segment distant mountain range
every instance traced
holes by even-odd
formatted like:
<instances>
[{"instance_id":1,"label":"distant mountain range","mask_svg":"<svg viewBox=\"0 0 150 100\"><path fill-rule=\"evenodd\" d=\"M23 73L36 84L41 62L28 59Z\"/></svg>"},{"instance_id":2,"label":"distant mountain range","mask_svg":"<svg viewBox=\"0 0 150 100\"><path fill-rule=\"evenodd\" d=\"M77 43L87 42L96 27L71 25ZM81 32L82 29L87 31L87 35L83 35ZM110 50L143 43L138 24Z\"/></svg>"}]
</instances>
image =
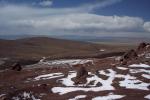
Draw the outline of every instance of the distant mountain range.
<instances>
[{"instance_id":1,"label":"distant mountain range","mask_svg":"<svg viewBox=\"0 0 150 100\"><path fill-rule=\"evenodd\" d=\"M9 40L20 39L24 38L37 37L51 37L61 39L74 40L79 41L94 42L110 42L117 43L115 42L119 43L117 42L124 43L135 43L146 42L150 42L150 38L148 37L111 37L107 36L106 38L106 36L104 37L96 36L98 37L94 36L86 36L70 35L66 35L56 36L52 36L36 35L0 35L0 39L5 39Z\"/></svg>"}]
</instances>

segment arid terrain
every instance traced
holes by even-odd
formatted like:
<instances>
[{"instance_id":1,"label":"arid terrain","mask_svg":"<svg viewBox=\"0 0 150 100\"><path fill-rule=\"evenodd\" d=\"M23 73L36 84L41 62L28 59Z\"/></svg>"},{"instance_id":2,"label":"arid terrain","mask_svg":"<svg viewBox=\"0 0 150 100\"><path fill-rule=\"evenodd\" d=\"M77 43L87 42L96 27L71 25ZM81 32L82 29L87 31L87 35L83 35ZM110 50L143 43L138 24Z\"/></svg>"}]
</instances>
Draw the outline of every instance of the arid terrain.
<instances>
[{"instance_id":1,"label":"arid terrain","mask_svg":"<svg viewBox=\"0 0 150 100\"><path fill-rule=\"evenodd\" d=\"M30 38L14 40L0 40L0 70L0 100L119 100L150 100L150 43L142 43L134 45L122 45L118 44L114 45L110 44L98 44L72 41L68 40L64 40L49 38Z\"/></svg>"},{"instance_id":2,"label":"arid terrain","mask_svg":"<svg viewBox=\"0 0 150 100\"><path fill-rule=\"evenodd\" d=\"M14 40L0 40L0 57L3 61L7 62L1 66L0 69L5 69L5 67L8 67L13 63L17 61L19 61L22 65L33 64L39 62L39 60L45 57L52 60L57 59L84 58L102 58L104 57L123 54L126 50L131 49L135 47L135 45L122 45L118 44L114 45L110 44L96 44L92 43L75 41L59 39L44 37L35 37L31 38L27 38Z\"/></svg>"}]
</instances>

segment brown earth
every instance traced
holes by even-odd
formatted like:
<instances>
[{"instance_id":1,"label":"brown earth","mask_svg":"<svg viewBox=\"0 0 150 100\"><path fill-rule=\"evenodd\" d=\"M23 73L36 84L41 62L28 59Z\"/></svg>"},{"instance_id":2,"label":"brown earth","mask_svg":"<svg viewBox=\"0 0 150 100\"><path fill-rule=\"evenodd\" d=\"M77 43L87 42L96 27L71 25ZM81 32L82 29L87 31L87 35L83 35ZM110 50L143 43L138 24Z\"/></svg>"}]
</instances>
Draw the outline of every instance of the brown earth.
<instances>
[{"instance_id":1,"label":"brown earth","mask_svg":"<svg viewBox=\"0 0 150 100\"><path fill-rule=\"evenodd\" d=\"M11 40L12 41L6 40L1 40L0 43L0 51L1 49L0 56L3 57L8 57L12 59L16 59L17 58L21 59L20 61L24 60L28 62L32 62L33 58L37 60L37 62L43 57L48 57L47 60L49 60L52 56L63 57L74 58L75 55L78 59L81 55L81 58L93 59L94 64L90 64L86 66L84 66L85 76L88 77L92 77L88 75L87 76L87 72L91 72L98 76L100 78L106 80L108 79L108 76L99 74L98 71L103 70L104 70L106 74L110 72L106 69L111 69L116 70L117 74L121 74L125 75L130 74L130 75L138 77L138 79L143 81L144 82L150 83L149 80L141 76L141 75L145 73L139 73L131 74L129 69L125 70L121 70L116 67L120 65L120 60L116 60L116 56L122 55L123 54L119 52L123 52L128 50L134 47L133 45L132 47L113 45L115 46L105 45L93 44L89 43L69 41L67 40L60 40L49 38L29 38L31 39ZM95 92L90 91L86 92L80 91L72 92L62 95L57 94L59 93L54 93L50 90L54 87L59 87L63 86L58 79L67 77L69 73L69 71L77 71L80 67L84 67L81 65L70 67L61 66L55 67L42 64L36 65L36 64L28 67L24 66L21 67L23 67L21 71L12 70L9 68L10 69L0 71L0 94L4 94L6 95L0 97L0 100L12 100L12 97L14 97L18 96L24 92L31 92L31 96L35 95L34 96L35 98L39 98L42 100L67 100L74 97L78 95L84 95L88 96L82 100L90 100L95 97L98 96L103 96L108 95L108 94L113 92L114 94L123 95L127 95L120 100L145 100L144 97L150 93L150 86L148 91L146 90L133 89L129 89L122 87L121 88L118 84L120 80L124 80L121 78L116 78L114 79L112 84L115 88L115 90L111 90ZM49 74L51 73L62 73L65 75L63 76L58 78L41 80L34 81L34 78L40 75ZM129 60L126 65L123 65L123 67L127 68L129 64L140 63L142 60L142 63L146 63L144 58L141 57L137 59L133 59L132 61ZM105 53L98 51L101 49L106 49ZM95 85L98 87L102 85L103 84L99 83ZM94 83L92 82L89 84L91 85ZM45 95L41 96L41 93ZM150 70L150 69L146 69L146 70ZM89 57L91 58L86 58Z\"/></svg>"},{"instance_id":2,"label":"brown earth","mask_svg":"<svg viewBox=\"0 0 150 100\"><path fill-rule=\"evenodd\" d=\"M82 100L90 100L95 97L98 96L104 96L112 92L119 95L127 95L120 100L145 100L144 97L150 93L149 91L132 89L127 89L118 86L118 82L124 79L117 78L114 80L112 85L115 87L115 90L104 91L96 92L90 92L92 91L86 92L81 91L66 93L68 94L61 95L53 93L52 93L51 89L54 87L58 86L62 86L57 80L60 78L66 77L68 72L78 70L78 68L77 67L67 68L60 68L62 67L56 68L44 67L44 65L39 68L35 68L31 69L32 68L26 68L21 71L19 71L7 70L0 73L0 94L6 94L6 95L2 97L7 97L7 99L5 100L11 100L12 97L17 96L25 91L27 92L31 92L31 90L33 94L36 98L40 98L42 100L64 100L72 98L78 95L87 95L87 97ZM114 63L114 58L106 58L104 59L92 59L95 60L95 65L91 66L87 66L86 69L88 72L91 72L96 74L97 70L105 70L107 74L108 73L106 69L110 69L110 68L118 72L116 73L125 75L129 73L129 70L120 70L115 67L110 67L110 63ZM61 77L52 79L42 80L36 81L32 81L33 78L39 75L42 75L52 73L58 73L56 72L63 73L64 75L66 75ZM138 77L145 82L149 82L148 80L142 77L138 76L136 74L133 75ZM101 78L105 80L109 78L108 77L104 75L97 75ZM41 93L42 93L46 94L41 97L39 97ZM101 82L99 85L96 86L101 86ZM27 80L30 79L32 80Z\"/></svg>"},{"instance_id":3,"label":"brown earth","mask_svg":"<svg viewBox=\"0 0 150 100\"><path fill-rule=\"evenodd\" d=\"M105 49L106 51L104 52L112 52L119 51L119 52L128 50L129 48L133 48L134 46L135 45L130 46L124 45L114 45L104 44L106 45L100 44L96 44L92 43L75 41L58 39L43 37L35 37L33 38L29 38L13 40L0 40L0 57L17 57L25 59L25 58L30 59L34 59L43 57L56 56L79 56L84 55L82 56L93 54L101 53L100 50L101 49Z\"/></svg>"},{"instance_id":4,"label":"brown earth","mask_svg":"<svg viewBox=\"0 0 150 100\"><path fill-rule=\"evenodd\" d=\"M99 44L84 42L74 41L68 40L58 39L43 37L35 37L31 38L27 38L14 40L0 40L0 58L6 58L4 61L5 62L4 64L0 64L0 69L4 69L9 67L14 63L18 62L22 65L28 65L37 63L43 57L47 57L45 58L49 60L58 59L75 59L82 58L80 59L87 58L102 58L114 56L118 56L123 55L126 50L127 52L127 50L135 47L135 45L122 45L118 44L114 45L104 44ZM105 49L105 51L100 51L101 49Z\"/></svg>"}]
</instances>

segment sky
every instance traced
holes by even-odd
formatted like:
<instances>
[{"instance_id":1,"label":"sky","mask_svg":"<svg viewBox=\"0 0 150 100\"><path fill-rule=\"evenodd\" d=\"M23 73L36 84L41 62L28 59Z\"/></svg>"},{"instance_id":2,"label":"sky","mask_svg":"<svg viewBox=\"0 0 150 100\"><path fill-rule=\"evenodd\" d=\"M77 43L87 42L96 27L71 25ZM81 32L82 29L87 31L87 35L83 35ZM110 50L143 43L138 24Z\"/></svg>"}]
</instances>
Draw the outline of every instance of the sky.
<instances>
[{"instance_id":1,"label":"sky","mask_svg":"<svg viewBox=\"0 0 150 100\"><path fill-rule=\"evenodd\" d=\"M98 36L121 37L150 37L150 12L149 14L150 6L150 0L0 0L0 36L3 35L37 35L60 36L65 36L69 35L82 36L92 36L98 37Z\"/></svg>"}]
</instances>

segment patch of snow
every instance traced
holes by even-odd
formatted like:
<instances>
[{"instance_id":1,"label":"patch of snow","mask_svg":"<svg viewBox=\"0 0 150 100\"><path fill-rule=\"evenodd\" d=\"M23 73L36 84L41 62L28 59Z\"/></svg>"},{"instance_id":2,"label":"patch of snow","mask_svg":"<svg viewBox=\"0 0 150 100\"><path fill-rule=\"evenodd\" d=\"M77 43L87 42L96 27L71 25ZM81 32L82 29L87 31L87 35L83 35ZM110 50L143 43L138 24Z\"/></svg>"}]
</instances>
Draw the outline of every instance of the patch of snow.
<instances>
[{"instance_id":1,"label":"patch of snow","mask_svg":"<svg viewBox=\"0 0 150 100\"><path fill-rule=\"evenodd\" d=\"M112 85L115 78L122 78L125 80L119 81L119 85L120 87L124 87L130 89L136 89L145 90L149 90L148 87L150 84L150 83L146 83L142 81L137 79L137 77L133 76L130 75L130 73L144 72L149 73L150 73L150 70L142 69L131 69L129 68L130 72L129 70L129 74L125 75L121 74L117 74L115 70L111 69L102 70L98 71L99 76L100 75L104 75L108 77L106 80L105 80L94 74L90 72L88 72L88 73L90 77L87 77L87 82L84 84L75 85L73 81L71 79L75 77L77 73L75 71L71 71L69 72L67 77L65 78L60 79L57 81L60 81L63 86L64 84L64 87L54 87L51 89L53 93L57 93L61 95L72 92L78 91L82 91L86 92L91 91L95 92L109 90L115 90L115 89ZM128 69L128 68L118 67L123 70L124 70ZM98 83L102 84L101 86L97 86ZM93 82L92 83L92 84L89 83Z\"/></svg>"},{"instance_id":2,"label":"patch of snow","mask_svg":"<svg viewBox=\"0 0 150 100\"><path fill-rule=\"evenodd\" d=\"M138 54L138 57L141 57L145 55L145 53L141 53L143 54Z\"/></svg>"},{"instance_id":3,"label":"patch of snow","mask_svg":"<svg viewBox=\"0 0 150 100\"><path fill-rule=\"evenodd\" d=\"M134 68L139 67L146 68L150 68L150 66L145 64L131 64L133 65L129 65L129 67L136 67Z\"/></svg>"},{"instance_id":4,"label":"patch of snow","mask_svg":"<svg viewBox=\"0 0 150 100\"><path fill-rule=\"evenodd\" d=\"M150 53L147 53L145 56L145 58L150 58Z\"/></svg>"},{"instance_id":5,"label":"patch of snow","mask_svg":"<svg viewBox=\"0 0 150 100\"><path fill-rule=\"evenodd\" d=\"M111 100L120 99L126 96L124 95L118 95L110 94L106 96L99 96L92 99L93 100Z\"/></svg>"},{"instance_id":6,"label":"patch of snow","mask_svg":"<svg viewBox=\"0 0 150 100\"><path fill-rule=\"evenodd\" d=\"M36 99L34 95L31 93L23 92L21 95L21 93L17 95L19 96L13 97L12 96L12 100L29 100L27 99L34 100L39 100L41 99Z\"/></svg>"},{"instance_id":7,"label":"patch of snow","mask_svg":"<svg viewBox=\"0 0 150 100\"><path fill-rule=\"evenodd\" d=\"M59 64L66 65L67 64L71 66L74 65L80 64L84 64L90 62L93 64L93 60L81 59L72 59L70 60L56 60L43 62L42 63L49 65L61 65Z\"/></svg>"},{"instance_id":8,"label":"patch of snow","mask_svg":"<svg viewBox=\"0 0 150 100\"><path fill-rule=\"evenodd\" d=\"M116 74L115 77L118 78L124 78L126 76L121 74Z\"/></svg>"},{"instance_id":9,"label":"patch of snow","mask_svg":"<svg viewBox=\"0 0 150 100\"><path fill-rule=\"evenodd\" d=\"M120 61L122 57L118 56L119 57L115 57L116 62L117 61Z\"/></svg>"},{"instance_id":10,"label":"patch of snow","mask_svg":"<svg viewBox=\"0 0 150 100\"><path fill-rule=\"evenodd\" d=\"M142 69L130 69L130 71L129 69L130 73L144 73L142 72L150 74L150 70Z\"/></svg>"},{"instance_id":11,"label":"patch of snow","mask_svg":"<svg viewBox=\"0 0 150 100\"><path fill-rule=\"evenodd\" d=\"M0 58L0 65L3 65L6 61L7 60L9 59L7 58Z\"/></svg>"},{"instance_id":12,"label":"patch of snow","mask_svg":"<svg viewBox=\"0 0 150 100\"><path fill-rule=\"evenodd\" d=\"M46 58L47 57L42 57L42 59L38 62L44 62L44 61Z\"/></svg>"},{"instance_id":13,"label":"patch of snow","mask_svg":"<svg viewBox=\"0 0 150 100\"><path fill-rule=\"evenodd\" d=\"M111 69L108 69L109 73L105 74L106 75L110 77L106 80L104 80L100 78L96 75L91 73L92 72L88 72L88 75L91 75L91 77L87 77L87 83L78 85L79 86L96 86L96 84L101 83L104 89L105 88L109 89L107 88L112 89L114 88L111 86L113 79L114 81L115 75L116 72ZM76 72L71 72L73 73L69 73L67 77L68 78L64 78L60 79L61 83L66 86L78 86L73 84L75 83L71 80L71 79L75 77L76 77L77 72L76 74ZM91 82L94 81L94 84L92 85L87 85Z\"/></svg>"},{"instance_id":14,"label":"patch of snow","mask_svg":"<svg viewBox=\"0 0 150 100\"><path fill-rule=\"evenodd\" d=\"M114 79L115 79L115 74L116 72L111 69L108 69L109 73L105 74L110 77L106 80L104 80L100 78L96 75L92 74L89 72L89 75L93 75L92 76L87 78L87 82L86 84L74 85L74 83L71 79L75 77L76 75L76 73L69 73L67 77L68 78L64 78L60 79L61 83L66 86L69 86L67 87L56 87L52 88L52 92L55 93L59 93L60 95L65 94L70 92L79 91L86 91L84 92L91 91L95 91L95 92L99 91L110 90L114 90L114 87L110 84L112 84ZM99 87L97 87L97 85L96 87L97 83L101 83L103 85ZM87 85L92 81L94 81L94 84L92 85ZM82 87L74 87L77 86L88 86L88 88Z\"/></svg>"},{"instance_id":15,"label":"patch of snow","mask_svg":"<svg viewBox=\"0 0 150 100\"><path fill-rule=\"evenodd\" d=\"M38 80L44 80L56 78L65 76L62 74L64 73L50 73L52 74L47 74L38 76L33 79L37 81Z\"/></svg>"},{"instance_id":16,"label":"patch of snow","mask_svg":"<svg viewBox=\"0 0 150 100\"><path fill-rule=\"evenodd\" d=\"M23 97L29 99L30 97L30 93L24 92L23 95Z\"/></svg>"},{"instance_id":17,"label":"patch of snow","mask_svg":"<svg viewBox=\"0 0 150 100\"><path fill-rule=\"evenodd\" d=\"M150 79L150 75L144 74L142 74L143 77L149 79Z\"/></svg>"},{"instance_id":18,"label":"patch of snow","mask_svg":"<svg viewBox=\"0 0 150 100\"><path fill-rule=\"evenodd\" d=\"M75 77L76 77L76 72L72 72L70 73L69 71L67 78L63 78L58 80L61 81L62 84L66 86L74 86L74 83L71 79Z\"/></svg>"},{"instance_id":19,"label":"patch of snow","mask_svg":"<svg viewBox=\"0 0 150 100\"><path fill-rule=\"evenodd\" d=\"M145 98L150 100L150 94L144 97Z\"/></svg>"},{"instance_id":20,"label":"patch of snow","mask_svg":"<svg viewBox=\"0 0 150 100\"><path fill-rule=\"evenodd\" d=\"M105 50L106 49L101 49L98 51L104 52Z\"/></svg>"},{"instance_id":21,"label":"patch of snow","mask_svg":"<svg viewBox=\"0 0 150 100\"><path fill-rule=\"evenodd\" d=\"M78 91L82 91L86 92L91 91L95 92L109 90L113 90L115 89L110 89L102 87L92 87L88 88L80 87L53 87L52 90L53 93L59 93L59 95L61 95L72 92Z\"/></svg>"},{"instance_id":22,"label":"patch of snow","mask_svg":"<svg viewBox=\"0 0 150 100\"><path fill-rule=\"evenodd\" d=\"M92 81L94 81L94 85L92 86L96 86L96 84L100 82L102 84L102 88L110 90L108 89L112 89L113 91L114 87L110 84L112 84L114 79L115 79L115 76L116 72L111 69L106 69L110 72L106 74L104 71L103 74L104 74L109 77L108 78L107 80L104 80L100 78L96 75L92 75L94 76L90 78L87 78L87 84L91 82ZM98 72L101 74L101 71Z\"/></svg>"},{"instance_id":23,"label":"patch of snow","mask_svg":"<svg viewBox=\"0 0 150 100\"><path fill-rule=\"evenodd\" d=\"M18 97L13 97L12 100L22 100Z\"/></svg>"},{"instance_id":24,"label":"patch of snow","mask_svg":"<svg viewBox=\"0 0 150 100\"><path fill-rule=\"evenodd\" d=\"M102 70L98 72L100 73L98 74L107 75L105 71L103 70Z\"/></svg>"},{"instance_id":25,"label":"patch of snow","mask_svg":"<svg viewBox=\"0 0 150 100\"><path fill-rule=\"evenodd\" d=\"M141 81L136 79L136 77L132 76L128 74L129 75L123 75L125 76L120 78L124 78L124 80L119 82L121 84L118 84L122 87L128 88L131 89L136 89L145 90L149 90L148 87L150 84L149 83L145 83Z\"/></svg>"},{"instance_id":26,"label":"patch of snow","mask_svg":"<svg viewBox=\"0 0 150 100\"><path fill-rule=\"evenodd\" d=\"M33 95L31 96L32 100L42 100L40 99L36 99Z\"/></svg>"},{"instance_id":27,"label":"patch of snow","mask_svg":"<svg viewBox=\"0 0 150 100\"><path fill-rule=\"evenodd\" d=\"M81 99L86 97L86 95L79 95L74 98L68 100L76 100Z\"/></svg>"},{"instance_id":28,"label":"patch of snow","mask_svg":"<svg viewBox=\"0 0 150 100\"><path fill-rule=\"evenodd\" d=\"M6 95L7 94L0 94L0 97L2 97Z\"/></svg>"},{"instance_id":29,"label":"patch of snow","mask_svg":"<svg viewBox=\"0 0 150 100\"><path fill-rule=\"evenodd\" d=\"M129 68L121 67L117 67L117 69L123 70L127 70Z\"/></svg>"}]
</instances>

